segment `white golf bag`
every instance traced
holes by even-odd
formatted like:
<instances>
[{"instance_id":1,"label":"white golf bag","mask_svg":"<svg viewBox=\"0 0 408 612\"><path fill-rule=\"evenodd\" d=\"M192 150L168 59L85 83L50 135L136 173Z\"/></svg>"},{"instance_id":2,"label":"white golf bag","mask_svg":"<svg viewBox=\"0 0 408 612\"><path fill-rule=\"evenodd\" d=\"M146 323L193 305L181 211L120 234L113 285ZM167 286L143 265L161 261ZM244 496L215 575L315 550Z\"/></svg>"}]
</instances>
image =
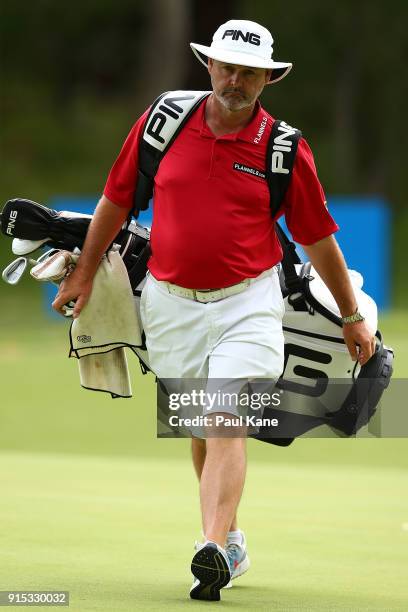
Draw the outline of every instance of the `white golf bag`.
<instances>
[{"instance_id":1,"label":"white golf bag","mask_svg":"<svg viewBox=\"0 0 408 612\"><path fill-rule=\"evenodd\" d=\"M288 445L294 438L320 426L327 426L338 435L351 436L367 423L373 415L384 389L388 386L392 374L393 352L383 344L381 335L377 328L377 308L375 302L362 290L363 280L359 272L349 271L359 310L366 318L367 323L376 335L377 342L375 355L362 367L352 361L343 339L339 309L330 292L309 262L302 264L297 256L294 244L290 243L278 224L276 228L284 253L280 274L280 282L286 310L283 321L285 341L285 361L284 370L276 386L282 391L279 408L266 408L263 417L279 418L279 435L274 428L262 427L255 438L280 445ZM82 248L90 218L72 213L58 213L28 200L15 199L6 203L1 216L1 229L4 234L13 238L13 253L26 254L39 248L39 243L58 249ZM122 229L114 241L120 245L120 252L127 269L135 300L136 310L140 319L139 301L145 278L150 251L149 242L149 231L133 221ZM139 359L143 373L150 371L149 361L146 346L134 349ZM161 385L159 392L160 414L165 418L168 413L166 405L166 389ZM175 431L168 430L168 435L177 435Z\"/></svg>"},{"instance_id":2,"label":"white golf bag","mask_svg":"<svg viewBox=\"0 0 408 612\"><path fill-rule=\"evenodd\" d=\"M353 362L344 341L338 308L330 292L309 262L302 264L297 264L295 268L302 282L302 290L295 293L289 292L285 284L285 276L281 267L280 280L286 310L283 320L285 343L285 355L284 370L276 386L282 391L279 409L266 407L262 416L279 419L279 434L274 427L263 427L253 437L282 446L287 445L296 437L320 426L329 427L334 435L351 436L367 423L373 415L380 398L392 375L393 352L383 345L381 334L376 332L376 353L368 363L361 368L357 362ZM357 272L349 271L359 308L371 329L377 330L377 308L375 302L362 289L363 277ZM166 389L162 386L158 394L159 400L162 404L158 412L167 428L168 436L178 435L176 431L168 427L168 409L166 405ZM139 357L143 374L150 370L146 347L134 350ZM139 300L144 280L135 292L135 301Z\"/></svg>"}]
</instances>

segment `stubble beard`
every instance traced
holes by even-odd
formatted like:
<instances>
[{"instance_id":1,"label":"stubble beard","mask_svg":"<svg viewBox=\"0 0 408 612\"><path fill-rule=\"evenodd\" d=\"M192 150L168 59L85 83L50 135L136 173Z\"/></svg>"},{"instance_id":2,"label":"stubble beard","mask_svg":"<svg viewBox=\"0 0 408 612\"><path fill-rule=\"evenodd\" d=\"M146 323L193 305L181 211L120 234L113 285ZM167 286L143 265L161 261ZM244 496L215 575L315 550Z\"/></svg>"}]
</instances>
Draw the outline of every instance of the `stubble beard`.
<instances>
[{"instance_id":1,"label":"stubble beard","mask_svg":"<svg viewBox=\"0 0 408 612\"><path fill-rule=\"evenodd\" d=\"M214 92L215 96L220 103L229 111L234 112L240 111L251 106L256 99L252 100L249 99L241 93L241 97L228 97L228 92L218 93Z\"/></svg>"}]
</instances>

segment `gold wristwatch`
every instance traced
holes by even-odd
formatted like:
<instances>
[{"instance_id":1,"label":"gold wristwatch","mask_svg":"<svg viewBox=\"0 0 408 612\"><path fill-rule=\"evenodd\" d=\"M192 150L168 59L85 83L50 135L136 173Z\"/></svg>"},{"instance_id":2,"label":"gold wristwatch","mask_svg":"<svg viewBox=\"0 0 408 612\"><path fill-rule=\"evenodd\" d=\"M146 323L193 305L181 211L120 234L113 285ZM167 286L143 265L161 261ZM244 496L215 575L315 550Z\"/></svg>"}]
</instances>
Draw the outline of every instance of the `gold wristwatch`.
<instances>
[{"instance_id":1,"label":"gold wristwatch","mask_svg":"<svg viewBox=\"0 0 408 612\"><path fill-rule=\"evenodd\" d=\"M365 319L365 317L359 312L357 308L355 312L351 315L343 317L341 317L341 320L343 324L348 324L366 320Z\"/></svg>"}]
</instances>

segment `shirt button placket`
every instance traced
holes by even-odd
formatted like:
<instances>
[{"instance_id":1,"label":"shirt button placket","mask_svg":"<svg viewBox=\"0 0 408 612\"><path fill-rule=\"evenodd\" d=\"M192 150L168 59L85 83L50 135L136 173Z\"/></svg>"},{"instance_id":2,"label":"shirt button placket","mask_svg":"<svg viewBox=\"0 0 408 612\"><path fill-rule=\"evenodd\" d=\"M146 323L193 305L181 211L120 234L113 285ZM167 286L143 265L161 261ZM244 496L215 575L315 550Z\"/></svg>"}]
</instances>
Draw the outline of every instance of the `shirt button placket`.
<instances>
[{"instance_id":1,"label":"shirt button placket","mask_svg":"<svg viewBox=\"0 0 408 612\"><path fill-rule=\"evenodd\" d=\"M211 150L210 169L209 174L209 178L217 176L217 164L219 161L220 157L218 153L217 154L218 148L218 140L214 139Z\"/></svg>"}]
</instances>

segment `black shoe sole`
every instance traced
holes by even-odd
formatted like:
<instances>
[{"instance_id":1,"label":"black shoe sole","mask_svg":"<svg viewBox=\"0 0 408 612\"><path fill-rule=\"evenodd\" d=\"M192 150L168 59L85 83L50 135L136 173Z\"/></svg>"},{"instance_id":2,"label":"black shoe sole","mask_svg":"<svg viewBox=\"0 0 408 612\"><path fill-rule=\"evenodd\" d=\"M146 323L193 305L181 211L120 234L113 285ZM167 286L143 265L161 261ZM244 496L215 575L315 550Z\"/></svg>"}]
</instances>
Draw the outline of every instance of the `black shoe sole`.
<instances>
[{"instance_id":1,"label":"black shoe sole","mask_svg":"<svg viewBox=\"0 0 408 612\"><path fill-rule=\"evenodd\" d=\"M220 601L220 591L229 581L231 576L229 567L224 557L215 546L207 545L196 553L193 558L191 564L191 570L194 576L199 580L199 584L190 591L190 598L211 601Z\"/></svg>"}]
</instances>

